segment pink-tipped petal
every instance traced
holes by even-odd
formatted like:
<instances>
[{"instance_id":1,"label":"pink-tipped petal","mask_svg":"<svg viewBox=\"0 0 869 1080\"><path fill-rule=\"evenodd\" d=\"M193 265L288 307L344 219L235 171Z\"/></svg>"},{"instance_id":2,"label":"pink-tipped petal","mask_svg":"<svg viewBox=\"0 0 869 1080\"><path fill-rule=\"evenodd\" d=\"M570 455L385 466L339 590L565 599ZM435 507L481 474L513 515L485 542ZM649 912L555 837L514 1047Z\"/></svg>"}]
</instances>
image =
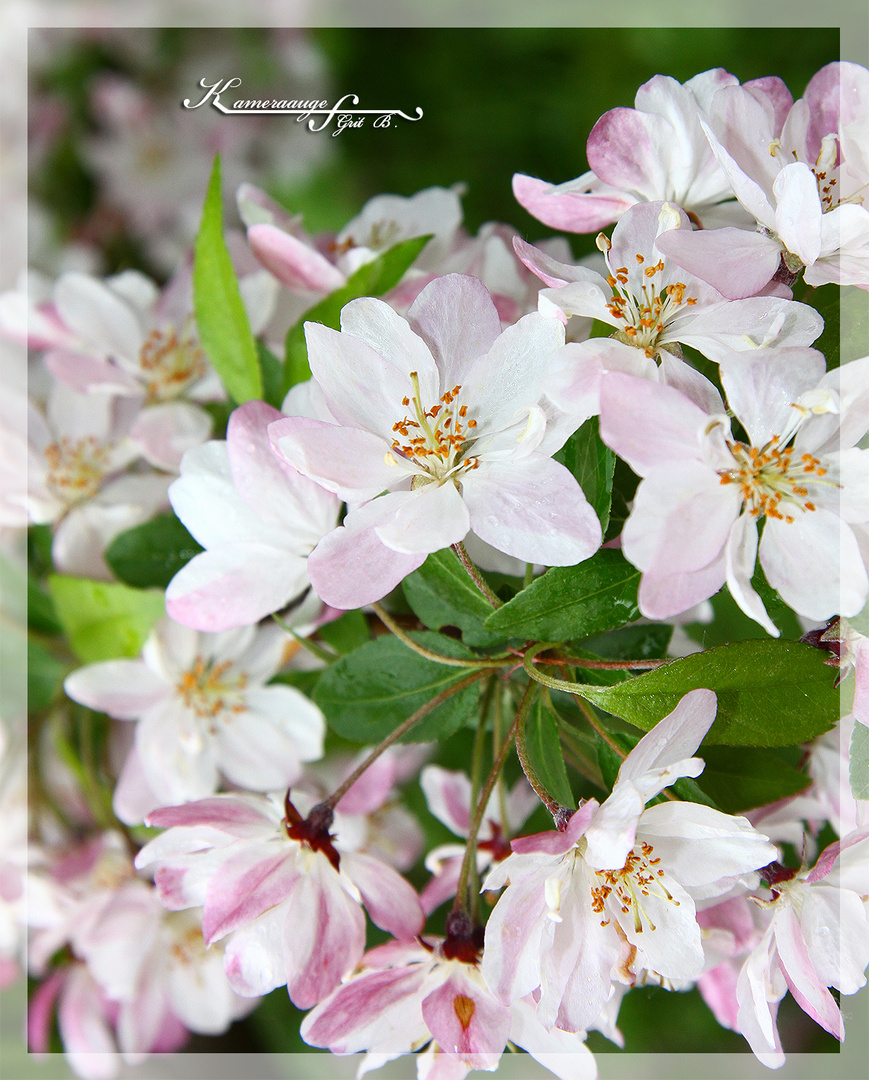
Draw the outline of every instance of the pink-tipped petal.
<instances>
[{"instance_id":1,"label":"pink-tipped petal","mask_svg":"<svg viewBox=\"0 0 869 1080\"><path fill-rule=\"evenodd\" d=\"M359 890L366 910L374 923L400 940L412 939L422 931L424 919L417 894L410 884L397 872L379 860L361 853L346 853L341 855L341 868Z\"/></svg>"},{"instance_id":2,"label":"pink-tipped petal","mask_svg":"<svg viewBox=\"0 0 869 1080\"><path fill-rule=\"evenodd\" d=\"M247 237L252 251L260 263L288 288L295 291L300 290L318 293L329 293L344 285L346 277L311 246L274 225L261 223L251 226L247 231Z\"/></svg>"}]
</instances>

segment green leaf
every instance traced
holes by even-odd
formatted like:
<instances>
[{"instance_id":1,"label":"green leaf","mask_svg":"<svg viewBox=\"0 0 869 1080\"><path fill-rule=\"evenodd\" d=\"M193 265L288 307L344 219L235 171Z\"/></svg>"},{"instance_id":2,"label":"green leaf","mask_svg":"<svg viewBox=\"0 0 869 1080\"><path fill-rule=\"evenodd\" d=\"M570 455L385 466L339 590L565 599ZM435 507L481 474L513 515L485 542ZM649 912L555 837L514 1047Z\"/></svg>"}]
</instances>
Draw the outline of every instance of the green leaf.
<instances>
[{"instance_id":1,"label":"green leaf","mask_svg":"<svg viewBox=\"0 0 869 1080\"><path fill-rule=\"evenodd\" d=\"M125 585L57 575L49 577L49 586L60 622L75 652L81 660L87 663L123 657L134 657L138 655L144 642L154 625L165 613L165 599L163 591L134 589Z\"/></svg>"},{"instance_id":2,"label":"green leaf","mask_svg":"<svg viewBox=\"0 0 869 1080\"><path fill-rule=\"evenodd\" d=\"M263 382L263 400L275 408L280 408L285 396L283 387L284 381L284 366L281 360L262 343L258 341L256 343L259 363Z\"/></svg>"},{"instance_id":3,"label":"green leaf","mask_svg":"<svg viewBox=\"0 0 869 1080\"><path fill-rule=\"evenodd\" d=\"M29 574L27 580L27 602L28 610L27 619L28 625L34 632L51 635L56 635L62 632L51 598L38 582Z\"/></svg>"},{"instance_id":4,"label":"green leaf","mask_svg":"<svg viewBox=\"0 0 869 1080\"><path fill-rule=\"evenodd\" d=\"M834 687L834 674L824 662L824 653L808 645L777 641L737 642L675 660L655 670L610 687L584 687L583 696L605 710L646 731L672 711L687 691L704 686L718 695L718 715L704 743L737 746L786 746L808 740L830 729L838 717L838 694Z\"/></svg>"},{"instance_id":5,"label":"green leaf","mask_svg":"<svg viewBox=\"0 0 869 1080\"><path fill-rule=\"evenodd\" d=\"M339 330L341 309L352 300L364 296L381 296L397 284L431 238L431 234L399 243L357 270L346 283L308 311L286 334L283 392L311 377L304 331L304 322L314 322Z\"/></svg>"},{"instance_id":6,"label":"green leaf","mask_svg":"<svg viewBox=\"0 0 869 1080\"><path fill-rule=\"evenodd\" d=\"M393 636L380 636L339 660L323 672L313 698L323 711L330 727L338 734L357 742L374 743L384 738L422 706L468 674L470 669L442 665L418 655ZM446 738L474 716L480 689L476 684L465 688L439 706L406 735L403 741L417 742ZM430 632L411 633L414 641L434 652L453 657L470 658L474 655L456 640Z\"/></svg>"},{"instance_id":7,"label":"green leaf","mask_svg":"<svg viewBox=\"0 0 869 1080\"><path fill-rule=\"evenodd\" d=\"M611 791L615 785L621 765L624 759L616 750L596 734L597 760L605 786ZM620 732L609 732L610 737L627 755L639 741L639 737Z\"/></svg>"},{"instance_id":8,"label":"green leaf","mask_svg":"<svg viewBox=\"0 0 869 1080\"><path fill-rule=\"evenodd\" d=\"M741 813L797 794L809 786L811 781L808 776L785 761L780 755L769 749L722 746L705 746L699 755L707 762L705 769L695 782L703 792L710 796L721 810L730 814Z\"/></svg>"},{"instance_id":9,"label":"green leaf","mask_svg":"<svg viewBox=\"0 0 869 1080\"><path fill-rule=\"evenodd\" d=\"M124 583L139 588L157 587L165 589L178 571L197 554L204 550L195 540L177 517L171 512L158 515L150 521L120 533L105 550L104 558L115 575Z\"/></svg>"},{"instance_id":10,"label":"green leaf","mask_svg":"<svg viewBox=\"0 0 869 1080\"><path fill-rule=\"evenodd\" d=\"M555 459L566 466L578 481L589 503L595 511L605 533L609 520L616 455L602 441L599 434L598 417L591 417L567 441L560 451L555 455Z\"/></svg>"},{"instance_id":11,"label":"green leaf","mask_svg":"<svg viewBox=\"0 0 869 1080\"><path fill-rule=\"evenodd\" d=\"M855 722L850 744L850 783L852 792L855 799L869 799L869 728L859 722Z\"/></svg>"},{"instance_id":12,"label":"green leaf","mask_svg":"<svg viewBox=\"0 0 869 1080\"><path fill-rule=\"evenodd\" d=\"M370 641L371 635L367 619L361 610L352 610L333 621L325 624L319 628L317 636L341 654L348 654Z\"/></svg>"},{"instance_id":13,"label":"green leaf","mask_svg":"<svg viewBox=\"0 0 869 1080\"><path fill-rule=\"evenodd\" d=\"M636 660L659 659L664 657L673 632L673 627L667 624L657 623L623 627L603 635L584 639L580 643L584 651L605 659L620 660Z\"/></svg>"},{"instance_id":14,"label":"green leaf","mask_svg":"<svg viewBox=\"0 0 869 1080\"><path fill-rule=\"evenodd\" d=\"M608 526L604 535L604 541L608 542L618 537L621 533L630 512L630 505L635 495L639 482L639 478L622 459L616 458L613 476L611 503Z\"/></svg>"},{"instance_id":15,"label":"green leaf","mask_svg":"<svg viewBox=\"0 0 869 1080\"><path fill-rule=\"evenodd\" d=\"M33 711L40 711L47 708L60 697L63 681L71 669L71 665L62 661L41 644L31 638L27 643L27 680L28 710Z\"/></svg>"},{"instance_id":16,"label":"green leaf","mask_svg":"<svg viewBox=\"0 0 869 1080\"><path fill-rule=\"evenodd\" d=\"M709 623L689 623L684 628L689 637L706 648L743 640L755 640L761 637L769 638L768 632L741 610L726 586L710 600L714 615ZM803 630L796 616L767 582L762 570L758 563L751 582L764 604L769 615L785 639L797 640L803 635Z\"/></svg>"},{"instance_id":17,"label":"green leaf","mask_svg":"<svg viewBox=\"0 0 869 1080\"><path fill-rule=\"evenodd\" d=\"M600 550L595 556L575 566L551 568L505 605L488 616L485 623L487 629L513 637L534 638L545 641L562 641L590 636L612 628L622 626L638 617L637 594L640 572L628 563L619 551Z\"/></svg>"},{"instance_id":18,"label":"green leaf","mask_svg":"<svg viewBox=\"0 0 869 1080\"><path fill-rule=\"evenodd\" d=\"M199 337L211 363L229 394L237 404L262 397L263 387L256 346L240 291L230 255L224 239L220 160L217 154L213 166L194 249L193 287L195 311Z\"/></svg>"},{"instance_id":19,"label":"green leaf","mask_svg":"<svg viewBox=\"0 0 869 1080\"><path fill-rule=\"evenodd\" d=\"M827 360L828 371L840 365L840 333L841 319L840 315L841 287L833 283L819 287L806 289L804 297L795 297L815 308L824 320L824 330L813 346L824 354Z\"/></svg>"},{"instance_id":20,"label":"green leaf","mask_svg":"<svg viewBox=\"0 0 869 1080\"><path fill-rule=\"evenodd\" d=\"M460 629L467 644L478 647L487 647L504 640L504 635L494 634L483 629L483 623L492 612L492 607L477 588L453 551L447 548L430 555L421 567L405 578L402 585L408 604L424 625L436 631L445 626L454 626Z\"/></svg>"},{"instance_id":21,"label":"green leaf","mask_svg":"<svg viewBox=\"0 0 869 1080\"><path fill-rule=\"evenodd\" d=\"M569 781L560 743L557 720L550 706L541 695L532 707L524 725L524 746L529 765L536 778L553 800L572 810L576 808L576 802Z\"/></svg>"}]
</instances>

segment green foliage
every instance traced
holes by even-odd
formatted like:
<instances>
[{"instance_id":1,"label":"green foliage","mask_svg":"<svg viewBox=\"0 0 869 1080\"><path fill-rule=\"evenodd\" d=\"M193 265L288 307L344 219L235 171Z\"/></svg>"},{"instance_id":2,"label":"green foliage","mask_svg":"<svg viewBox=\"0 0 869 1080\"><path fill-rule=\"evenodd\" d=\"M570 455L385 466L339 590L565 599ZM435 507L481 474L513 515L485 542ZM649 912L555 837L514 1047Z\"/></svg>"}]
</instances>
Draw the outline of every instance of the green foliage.
<instances>
[{"instance_id":1,"label":"green foliage","mask_svg":"<svg viewBox=\"0 0 869 1080\"><path fill-rule=\"evenodd\" d=\"M304 328L305 322L314 322L339 330L341 309L353 299L369 296L380 296L396 286L431 238L430 234L396 244L370 262L363 265L339 288L313 307L288 331L285 342L284 393L294 385L311 377Z\"/></svg>"},{"instance_id":2,"label":"green foliage","mask_svg":"<svg viewBox=\"0 0 869 1080\"><path fill-rule=\"evenodd\" d=\"M706 762L706 769L695 782L701 790L713 799L717 807L726 813L737 814L795 795L807 788L812 781L806 774L793 766L772 750L755 747L705 746L699 754Z\"/></svg>"},{"instance_id":3,"label":"green foliage","mask_svg":"<svg viewBox=\"0 0 869 1080\"><path fill-rule=\"evenodd\" d=\"M576 808L576 802L567 774L559 736L557 718L545 694L539 696L532 706L525 721L522 739L524 746L524 756L533 774L528 780L536 780L557 803L571 810Z\"/></svg>"},{"instance_id":4,"label":"green foliage","mask_svg":"<svg viewBox=\"0 0 869 1080\"><path fill-rule=\"evenodd\" d=\"M581 640L582 649L601 658L616 660L641 660L664 658L674 629L666 623L628 626L610 632L604 635Z\"/></svg>"},{"instance_id":5,"label":"green foliage","mask_svg":"<svg viewBox=\"0 0 869 1080\"><path fill-rule=\"evenodd\" d=\"M840 304L842 291L840 286L831 283L820 287L806 289L803 296L799 295L800 291L795 289L795 299L799 299L815 308L824 319L824 329L820 337L814 342L813 347L821 351L826 357L828 371L840 366L841 356L840 331L841 327Z\"/></svg>"},{"instance_id":6,"label":"green foliage","mask_svg":"<svg viewBox=\"0 0 869 1080\"><path fill-rule=\"evenodd\" d=\"M216 155L205 199L200 227L195 241L193 278L194 306L200 340L212 364L228 393L237 404L263 397L263 385L256 344L250 326L229 252L224 239L220 160Z\"/></svg>"},{"instance_id":7,"label":"green foliage","mask_svg":"<svg viewBox=\"0 0 869 1080\"><path fill-rule=\"evenodd\" d=\"M637 594L640 572L628 563L619 551L600 550L595 556L575 566L551 568L505 605L488 616L485 623L486 628L513 637L535 638L542 641L561 641L590 636L615 627L620 627L638 617Z\"/></svg>"},{"instance_id":8,"label":"green foliage","mask_svg":"<svg viewBox=\"0 0 869 1080\"><path fill-rule=\"evenodd\" d=\"M869 729L863 723L855 722L850 744L850 786L855 799L869 799Z\"/></svg>"},{"instance_id":9,"label":"green foliage","mask_svg":"<svg viewBox=\"0 0 869 1080\"><path fill-rule=\"evenodd\" d=\"M28 707L29 711L40 711L46 709L60 697L63 680L71 669L71 665L58 657L41 643L30 637L27 642L27 685Z\"/></svg>"},{"instance_id":10,"label":"green foliage","mask_svg":"<svg viewBox=\"0 0 869 1080\"><path fill-rule=\"evenodd\" d=\"M368 621L362 611L354 610L347 612L339 618L320 627L317 636L342 655L350 653L368 642L371 637Z\"/></svg>"},{"instance_id":11,"label":"green foliage","mask_svg":"<svg viewBox=\"0 0 869 1080\"><path fill-rule=\"evenodd\" d=\"M27 582L27 622L31 630L41 634L56 635L62 632L52 600L40 583L36 581L32 575L28 575Z\"/></svg>"},{"instance_id":12,"label":"green foliage","mask_svg":"<svg viewBox=\"0 0 869 1080\"><path fill-rule=\"evenodd\" d=\"M612 498L612 490L616 456L602 441L599 434L599 422L597 417L591 417L567 441L560 451L555 455L555 459L565 465L577 479L589 503L595 511L600 521L602 530L605 534L608 525Z\"/></svg>"},{"instance_id":13,"label":"green foliage","mask_svg":"<svg viewBox=\"0 0 869 1080\"><path fill-rule=\"evenodd\" d=\"M261 342L257 341L256 346L263 384L263 400L274 407L279 409L285 396L284 385L284 366L281 360Z\"/></svg>"},{"instance_id":14,"label":"green foliage","mask_svg":"<svg viewBox=\"0 0 869 1080\"><path fill-rule=\"evenodd\" d=\"M418 655L393 636L382 636L343 657L322 673L313 697L323 711L329 725L337 734L357 742L373 743L383 739L412 714L468 674L470 669L443 665ZM457 692L417 724L402 740L412 742L446 738L474 716L479 694L478 685L472 685ZM411 633L412 640L431 651L455 658L471 658L473 653L455 640L430 632Z\"/></svg>"},{"instance_id":15,"label":"green foliage","mask_svg":"<svg viewBox=\"0 0 869 1080\"><path fill-rule=\"evenodd\" d=\"M769 635L762 627L741 610L726 586L710 599L714 615L710 623L688 623L684 628L689 637L706 648L723 645L729 642L764 638L769 640ZM766 581L759 563L752 579L752 584L764 603L770 617L786 639L797 640L802 636L802 628L795 614L784 603Z\"/></svg>"},{"instance_id":16,"label":"green foliage","mask_svg":"<svg viewBox=\"0 0 869 1080\"><path fill-rule=\"evenodd\" d=\"M57 575L52 575L48 582L59 620L76 655L85 663L138 655L144 642L154 625L165 613L164 594L158 590L140 590L125 585Z\"/></svg>"},{"instance_id":17,"label":"green foliage","mask_svg":"<svg viewBox=\"0 0 869 1080\"><path fill-rule=\"evenodd\" d=\"M433 630L438 630L445 626L454 626L460 629L466 644L478 647L488 647L504 640L506 635L489 632L482 625L493 609L473 582L452 549L444 549L429 556L420 568L405 578L401 586L408 604L424 625Z\"/></svg>"},{"instance_id":18,"label":"green foliage","mask_svg":"<svg viewBox=\"0 0 869 1080\"><path fill-rule=\"evenodd\" d=\"M168 512L159 515L150 521L120 533L110 544L104 554L105 561L121 582L139 588L157 587L165 589L176 573L202 549L174 513Z\"/></svg>"},{"instance_id":19,"label":"green foliage","mask_svg":"<svg viewBox=\"0 0 869 1080\"><path fill-rule=\"evenodd\" d=\"M838 694L833 685L834 677L821 652L805 644L774 641L737 642L675 660L655 670L610 687L584 687L583 696L601 708L646 731L675 708L684 693L704 686L718 695L718 715L704 743L734 746L784 746L808 740L830 729L838 714Z\"/></svg>"}]
</instances>

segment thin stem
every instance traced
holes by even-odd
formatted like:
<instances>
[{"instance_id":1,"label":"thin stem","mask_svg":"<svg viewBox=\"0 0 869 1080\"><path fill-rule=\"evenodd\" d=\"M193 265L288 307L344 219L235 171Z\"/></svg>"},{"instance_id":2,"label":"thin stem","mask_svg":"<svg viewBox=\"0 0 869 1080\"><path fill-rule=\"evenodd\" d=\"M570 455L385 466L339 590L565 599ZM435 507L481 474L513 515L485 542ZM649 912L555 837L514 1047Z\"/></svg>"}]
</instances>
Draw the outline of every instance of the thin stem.
<instances>
[{"instance_id":1,"label":"thin stem","mask_svg":"<svg viewBox=\"0 0 869 1080\"><path fill-rule=\"evenodd\" d=\"M353 785L374 762L395 742L399 739L417 723L441 704L452 696L486 676L486 670L480 670L471 673L446 688L415 712L383 740L372 752L345 780L333 794L323 801L320 805L334 808Z\"/></svg>"},{"instance_id":2,"label":"thin stem","mask_svg":"<svg viewBox=\"0 0 869 1080\"><path fill-rule=\"evenodd\" d=\"M415 642L381 606L375 602L370 605L384 625L404 644L419 655L435 662L449 666L478 669L485 668L500 668L509 663L509 659L499 660L483 659L466 659L450 657L434 652Z\"/></svg>"},{"instance_id":3,"label":"thin stem","mask_svg":"<svg viewBox=\"0 0 869 1080\"><path fill-rule=\"evenodd\" d=\"M531 583L533 579L533 574L534 564L529 562L526 565L523 588L527 588Z\"/></svg>"},{"instance_id":4,"label":"thin stem","mask_svg":"<svg viewBox=\"0 0 869 1080\"><path fill-rule=\"evenodd\" d=\"M557 647L557 643L543 642L537 644L526 650L522 660L523 666L529 677L545 686L579 695L584 692L585 687L581 684L553 678L544 674L535 668L534 661L538 653Z\"/></svg>"},{"instance_id":5,"label":"thin stem","mask_svg":"<svg viewBox=\"0 0 869 1080\"><path fill-rule=\"evenodd\" d=\"M606 730L601 724L592 706L580 697L578 700L578 705L589 724L606 745L608 746L623 760L627 757L627 753L615 742Z\"/></svg>"},{"instance_id":6,"label":"thin stem","mask_svg":"<svg viewBox=\"0 0 869 1080\"><path fill-rule=\"evenodd\" d=\"M452 545L453 549L476 586L493 608L497 609L502 606L501 602L485 581L482 575L469 556L462 542L460 541Z\"/></svg>"},{"instance_id":7,"label":"thin stem","mask_svg":"<svg viewBox=\"0 0 869 1080\"><path fill-rule=\"evenodd\" d=\"M505 787L503 771L500 771L497 782L500 817L503 839L509 839L509 830ZM495 701L495 708L493 714L493 758L496 748L501 745L502 707L502 702L500 692Z\"/></svg>"},{"instance_id":8,"label":"thin stem","mask_svg":"<svg viewBox=\"0 0 869 1080\"><path fill-rule=\"evenodd\" d=\"M312 641L301 636L294 630L277 614L273 613L272 617L277 624L287 633L292 636L301 647L317 658L327 663L332 663L337 659L338 655L336 652L326 649Z\"/></svg>"},{"instance_id":9,"label":"thin stem","mask_svg":"<svg viewBox=\"0 0 869 1080\"><path fill-rule=\"evenodd\" d=\"M505 762L519 724L526 714L537 691L536 685L529 683L518 708L512 724L503 742L478 800L475 814L469 829L468 842L460 871L455 902L453 907L453 911L467 911L467 892L471 866L476 860L477 837L489 798Z\"/></svg>"},{"instance_id":10,"label":"thin stem","mask_svg":"<svg viewBox=\"0 0 869 1080\"><path fill-rule=\"evenodd\" d=\"M471 775L471 788L470 807L476 807L480 788L483 754L485 742L486 722L494 694L498 693L496 680L491 676L480 710L480 716L474 742ZM471 887L474 892L479 889L479 884L475 860L471 867ZM471 918L475 921L478 915L476 899L474 894L471 905Z\"/></svg>"},{"instance_id":11,"label":"thin stem","mask_svg":"<svg viewBox=\"0 0 869 1080\"><path fill-rule=\"evenodd\" d=\"M613 670L641 670L654 669L671 662L669 658L661 659L633 660L616 661L596 660L567 656L569 657L541 658L536 662L545 665L570 666L588 669Z\"/></svg>"}]
</instances>

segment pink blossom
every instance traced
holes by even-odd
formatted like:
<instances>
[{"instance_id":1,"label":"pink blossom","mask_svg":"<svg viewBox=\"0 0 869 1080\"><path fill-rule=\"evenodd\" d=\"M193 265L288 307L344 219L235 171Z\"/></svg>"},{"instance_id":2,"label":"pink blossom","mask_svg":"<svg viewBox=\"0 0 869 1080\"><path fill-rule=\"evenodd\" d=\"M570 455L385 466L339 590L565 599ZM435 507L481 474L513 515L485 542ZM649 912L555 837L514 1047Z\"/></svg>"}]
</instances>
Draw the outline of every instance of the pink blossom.
<instances>
[{"instance_id":1,"label":"pink blossom","mask_svg":"<svg viewBox=\"0 0 869 1080\"><path fill-rule=\"evenodd\" d=\"M581 1035L545 1030L536 1017L532 998L505 1006L492 995L479 970L479 944L471 934L441 940L418 938L416 944L392 942L366 952L356 973L313 1010L302 1023L301 1036L313 1046L326 1046L337 1055L368 1051L360 1073L429 1044L429 1051L418 1059L419 1080L436 1076L460 1080L472 1069L494 1071L509 1039L561 1078L596 1078L597 1069Z\"/></svg>"},{"instance_id":2,"label":"pink blossom","mask_svg":"<svg viewBox=\"0 0 869 1080\"><path fill-rule=\"evenodd\" d=\"M194 557L171 581L166 593L167 610L174 620L201 630L220 631L248 625L298 599L309 586L306 558L322 536L334 528L340 504L337 498L290 467L272 451L267 432L267 426L282 415L263 402L250 401L230 415L226 441L212 441L184 456L180 476L168 491L176 514L206 551Z\"/></svg>"},{"instance_id":3,"label":"pink blossom","mask_svg":"<svg viewBox=\"0 0 869 1080\"><path fill-rule=\"evenodd\" d=\"M632 985L641 976L672 983L696 979L705 967L700 930L695 917L695 899L705 901L728 892L741 878L775 858L776 849L744 819L727 816L700 804L670 801L644 809L645 803L681 776L698 776L704 762L691 756L714 720L717 699L709 690L695 690L685 696L674 711L641 739L622 764L614 791L602 805L590 799L570 818L565 830L513 840L513 854L489 873L483 888L506 888L488 921L482 971L497 998L507 1004L540 988L537 1017L544 1026L579 1032L595 1023L611 996L613 981Z\"/></svg>"},{"instance_id":4,"label":"pink blossom","mask_svg":"<svg viewBox=\"0 0 869 1080\"><path fill-rule=\"evenodd\" d=\"M779 296L730 301L701 278L677 266L659 246L660 236L692 233L686 213L671 203L653 202L631 207L620 219L609 242L604 236L597 238L610 271L606 277L585 267L562 264L516 238L515 244L518 255L550 287L540 292L541 310L592 318L614 327L616 339L644 351L648 358L660 356L663 349L681 356L680 344L691 346L717 362L734 351L751 351L768 346L809 345L823 331L823 321L812 308Z\"/></svg>"},{"instance_id":5,"label":"pink blossom","mask_svg":"<svg viewBox=\"0 0 869 1080\"><path fill-rule=\"evenodd\" d=\"M304 232L299 217L293 218L263 192L248 183L239 188L237 199L241 215L247 227L247 238L253 252L261 264L290 291L308 294L312 302L342 286L355 271L390 247L411 238L432 234L432 238L413 265L422 271L434 269L449 249L462 220L461 204L456 190L437 187L428 188L410 197L379 195L368 201L362 209L335 237L312 238Z\"/></svg>"},{"instance_id":6,"label":"pink blossom","mask_svg":"<svg viewBox=\"0 0 869 1080\"><path fill-rule=\"evenodd\" d=\"M307 324L309 361L336 424L290 418L271 425L270 434L277 451L296 468L349 502L363 505L348 514L342 526L324 538L308 561L317 594L334 607L354 608L380 598L433 552L462 540L470 530L497 549L527 561L566 566L587 558L600 546L600 524L570 472L550 459L576 425L572 418L543 407L546 381L553 355L564 340L560 322L533 313L503 332L492 298L475 278L450 274L427 285L410 310L407 322L381 301L368 298L353 301L342 310L342 333L316 324Z\"/></svg>"},{"instance_id":7,"label":"pink blossom","mask_svg":"<svg viewBox=\"0 0 869 1080\"><path fill-rule=\"evenodd\" d=\"M359 777L336 805L333 825L343 850L360 851L388 864L400 872L406 872L417 862L425 840L416 816L403 804L398 786L417 776L421 764L431 751L426 745L389 746ZM352 757L335 753L307 768L302 779L293 790L294 802L301 813L308 810L335 790L371 754L370 746Z\"/></svg>"},{"instance_id":8,"label":"pink blossom","mask_svg":"<svg viewBox=\"0 0 869 1080\"><path fill-rule=\"evenodd\" d=\"M856 993L866 982L864 972L869 960L869 920L864 903L869 895L869 876L868 872L869 832L861 830L827 848L811 871L773 873L768 876L772 898L759 901L772 915L764 934L743 965L737 983L738 1027L757 1057L769 1067L778 1068L785 1062L776 1025L777 1006L789 988L800 1007L814 1020L841 1041L845 1033L841 1011L827 988L832 986L847 995Z\"/></svg>"},{"instance_id":9,"label":"pink blossom","mask_svg":"<svg viewBox=\"0 0 869 1080\"><path fill-rule=\"evenodd\" d=\"M140 822L149 810L205 797L217 790L221 776L249 790L265 791L295 782L302 773L302 763L322 757L325 722L319 709L294 687L265 684L286 662L292 643L278 626L248 627L216 634L202 634L165 619L148 638L140 660L113 660L89 665L70 674L64 684L69 697L118 719L136 721L135 748L120 775L114 803L120 819L130 824Z\"/></svg>"},{"instance_id":10,"label":"pink blossom","mask_svg":"<svg viewBox=\"0 0 869 1080\"><path fill-rule=\"evenodd\" d=\"M27 403L27 490L18 490L26 474L7 477L12 488L3 494L7 507L25 507L30 522L55 524L52 557L57 570L73 575L106 578L110 576L101 554L107 544L117 533L146 521L166 504L167 476L150 472L123 474L124 468L141 457L142 445L134 436L141 399L111 395L81 394L55 382L50 386L44 414L31 403Z\"/></svg>"},{"instance_id":11,"label":"pink blossom","mask_svg":"<svg viewBox=\"0 0 869 1080\"><path fill-rule=\"evenodd\" d=\"M869 99L869 71L855 64L835 63L824 68L812 78L804 98L794 104L784 120L767 102L739 86L725 87L714 96L705 121L701 121L714 153L741 204L758 221L756 234L720 229L693 235L669 236L661 242L661 250L730 297L744 297L756 294L778 270L780 261L792 276L804 268L805 281L814 287L830 282L869 288L869 214L862 201L869 174L864 152L866 103Z\"/></svg>"},{"instance_id":12,"label":"pink blossom","mask_svg":"<svg viewBox=\"0 0 869 1080\"><path fill-rule=\"evenodd\" d=\"M324 807L316 808L304 821L287 796L283 806L277 796L221 795L179 807L159 810L148 816L147 823L168 829L139 852L137 866L156 865L155 879L162 902L173 911L203 905L203 932L207 945L226 938L225 968L231 987L244 996L262 994L286 983L291 1000L300 1008L308 1008L329 994L356 965L364 952L365 926L362 903L375 923L404 940L413 937L422 928L423 916L414 890L392 868L365 854L341 850L341 844L329 832L333 814Z\"/></svg>"},{"instance_id":13,"label":"pink blossom","mask_svg":"<svg viewBox=\"0 0 869 1080\"><path fill-rule=\"evenodd\" d=\"M668 76L656 75L637 90L634 109L618 108L608 111L595 123L586 146L591 171L557 186L518 173L513 179L513 192L520 204L541 221L554 228L579 233L593 232L614 222L633 204L663 200L677 203L707 229L721 224L748 225L748 217L740 213L727 177L707 145L700 121L718 89L739 85L735 77L720 68L703 72L683 84ZM778 105L791 103L791 96L779 78L766 78L745 84L745 92Z\"/></svg>"},{"instance_id":14,"label":"pink blossom","mask_svg":"<svg viewBox=\"0 0 869 1080\"><path fill-rule=\"evenodd\" d=\"M869 415L863 407L869 359L857 360L825 375L823 357L812 350L781 349L735 356L721 367L729 407L745 427L750 443L733 438L724 406L710 386L708 400L702 407L678 390L617 372L605 373L600 389L602 438L643 478L621 538L625 556L643 572L639 596L640 610L650 618L666 618L714 594L725 581L740 607L771 634L778 635L750 581L758 553L768 581L794 610L812 619L825 619L836 613L855 615L865 604L869 583L856 532L869 517L866 490L867 452L853 446L865 433ZM758 521L764 520L763 535L758 546Z\"/></svg>"}]
</instances>

